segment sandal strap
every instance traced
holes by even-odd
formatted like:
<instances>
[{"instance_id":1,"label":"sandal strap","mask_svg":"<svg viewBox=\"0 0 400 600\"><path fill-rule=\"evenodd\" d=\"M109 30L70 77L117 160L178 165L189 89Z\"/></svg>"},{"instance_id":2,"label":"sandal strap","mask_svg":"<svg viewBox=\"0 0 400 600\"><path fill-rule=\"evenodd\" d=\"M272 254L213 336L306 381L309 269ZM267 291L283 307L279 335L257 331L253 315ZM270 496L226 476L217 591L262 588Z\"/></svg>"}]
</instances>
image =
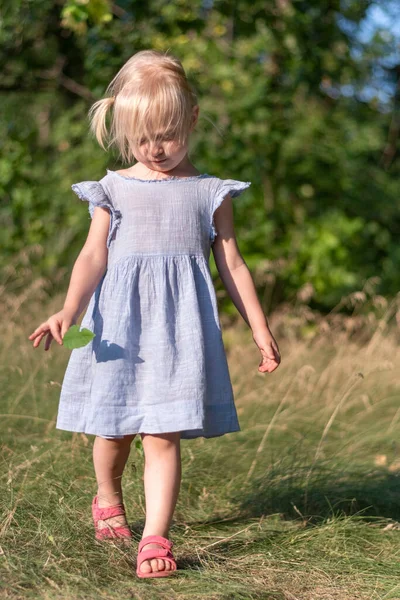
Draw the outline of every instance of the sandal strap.
<instances>
[{"instance_id":1,"label":"sandal strap","mask_svg":"<svg viewBox=\"0 0 400 600\"><path fill-rule=\"evenodd\" d=\"M147 544L152 543L156 543L162 546L168 550L170 550L174 544L175 543L166 538L161 536L155 535L151 535L144 537L139 543L139 548L138 546L139 553L142 552L142 548ZM155 550L159 550L157 549L148 549L152 551Z\"/></svg>"},{"instance_id":2,"label":"sandal strap","mask_svg":"<svg viewBox=\"0 0 400 600\"><path fill-rule=\"evenodd\" d=\"M137 568L139 569L141 564L146 560L151 560L157 558L161 558L165 560L168 560L173 568L176 568L176 562L174 557L170 550L159 548L151 548L151 549L140 551L137 557Z\"/></svg>"},{"instance_id":3,"label":"sandal strap","mask_svg":"<svg viewBox=\"0 0 400 600\"><path fill-rule=\"evenodd\" d=\"M127 514L126 513L124 506L122 503L108 507L98 508L98 498L96 495L93 500L92 508L93 514L93 518L96 525L99 520L104 520L109 518Z\"/></svg>"},{"instance_id":4,"label":"sandal strap","mask_svg":"<svg viewBox=\"0 0 400 600\"><path fill-rule=\"evenodd\" d=\"M103 538L113 538L117 537L132 538L132 533L129 527L125 526L113 527L109 526L97 530L97 535Z\"/></svg>"}]
</instances>

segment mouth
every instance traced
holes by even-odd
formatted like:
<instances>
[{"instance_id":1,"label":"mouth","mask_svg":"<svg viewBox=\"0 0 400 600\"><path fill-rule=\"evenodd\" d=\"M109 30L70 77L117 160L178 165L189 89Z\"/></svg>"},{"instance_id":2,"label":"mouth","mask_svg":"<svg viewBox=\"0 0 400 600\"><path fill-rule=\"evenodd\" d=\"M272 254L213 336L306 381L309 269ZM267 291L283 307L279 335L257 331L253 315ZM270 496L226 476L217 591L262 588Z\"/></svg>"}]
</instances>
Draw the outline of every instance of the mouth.
<instances>
[{"instance_id":1,"label":"mouth","mask_svg":"<svg viewBox=\"0 0 400 600\"><path fill-rule=\"evenodd\" d=\"M160 160L155 160L152 162L157 163L161 163L165 161L167 159L165 158Z\"/></svg>"}]
</instances>

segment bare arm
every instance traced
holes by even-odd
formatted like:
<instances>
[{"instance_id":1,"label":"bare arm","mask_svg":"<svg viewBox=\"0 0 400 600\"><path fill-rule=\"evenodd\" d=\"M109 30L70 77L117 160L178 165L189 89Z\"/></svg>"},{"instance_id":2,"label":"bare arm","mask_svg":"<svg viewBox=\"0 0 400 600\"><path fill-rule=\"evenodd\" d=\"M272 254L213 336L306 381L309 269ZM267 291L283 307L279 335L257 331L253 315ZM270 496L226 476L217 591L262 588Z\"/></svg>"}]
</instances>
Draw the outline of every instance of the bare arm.
<instances>
[{"instance_id":1,"label":"bare arm","mask_svg":"<svg viewBox=\"0 0 400 600\"><path fill-rule=\"evenodd\" d=\"M260 304L252 276L249 269L238 248L234 228L232 199L228 194L214 213L214 222L218 233L212 247L214 258L220 277L234 304L245 321L252 330L253 338L260 350L262 359L258 369L262 372L270 372L278 366L281 360L278 345L270 330L268 322Z\"/></svg>"},{"instance_id":2,"label":"bare arm","mask_svg":"<svg viewBox=\"0 0 400 600\"><path fill-rule=\"evenodd\" d=\"M108 251L106 243L110 221L110 213L106 208L96 207L93 213L93 217L86 241L74 264L66 297L63 308L34 330L28 339L33 341L33 346L38 347L43 337L47 335L45 350L48 350L53 338L61 345L63 336L72 324L75 324L90 299L107 268Z\"/></svg>"},{"instance_id":3,"label":"bare arm","mask_svg":"<svg viewBox=\"0 0 400 600\"><path fill-rule=\"evenodd\" d=\"M83 310L88 303L98 284L105 272L107 267L108 250L106 244L106 240L108 232L110 214L107 209L100 208L96 208L93 213L93 217L87 239L73 266L70 282L63 309L78 319Z\"/></svg>"}]
</instances>

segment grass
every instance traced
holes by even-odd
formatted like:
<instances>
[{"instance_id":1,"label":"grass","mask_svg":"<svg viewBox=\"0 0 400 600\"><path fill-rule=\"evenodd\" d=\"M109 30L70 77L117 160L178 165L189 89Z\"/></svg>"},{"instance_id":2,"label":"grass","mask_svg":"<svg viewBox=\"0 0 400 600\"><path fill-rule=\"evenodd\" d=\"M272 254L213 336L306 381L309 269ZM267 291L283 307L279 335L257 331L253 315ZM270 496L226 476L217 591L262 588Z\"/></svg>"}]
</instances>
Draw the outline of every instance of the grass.
<instances>
[{"instance_id":1,"label":"grass","mask_svg":"<svg viewBox=\"0 0 400 600\"><path fill-rule=\"evenodd\" d=\"M385 314L372 323L370 336L362 326L360 340L353 339L354 328L333 326L326 319L310 338L292 334L288 324L298 308L270 322L280 345L283 361L276 373L264 375L257 372L259 354L245 325L224 329L224 338L242 431L217 438L182 441L183 474L181 491L170 535L180 571L175 577L139 581L134 574L136 550L144 524L143 457L133 448L124 479L125 500L135 541L129 548L94 543L90 505L96 487L91 457L93 437L55 430L55 422L60 386L70 351L53 344L51 351L34 350L27 338L32 329L60 306L60 297L44 304L45 294L40 286L32 287L23 296L8 294L2 305L9 318L4 319L0 369L1 395L0 502L0 597L18 599L132 599L287 600L386 600L400 598L400 434L398 332L387 329Z\"/></svg>"}]
</instances>

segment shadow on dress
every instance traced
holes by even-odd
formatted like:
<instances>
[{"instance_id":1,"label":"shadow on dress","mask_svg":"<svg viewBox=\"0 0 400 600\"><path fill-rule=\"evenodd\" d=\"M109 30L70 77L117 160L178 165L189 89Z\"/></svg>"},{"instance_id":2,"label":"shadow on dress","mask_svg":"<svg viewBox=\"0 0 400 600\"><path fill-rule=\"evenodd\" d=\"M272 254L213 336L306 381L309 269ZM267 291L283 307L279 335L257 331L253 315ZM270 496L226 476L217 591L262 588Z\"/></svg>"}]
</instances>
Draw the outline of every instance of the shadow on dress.
<instances>
[{"instance_id":1,"label":"shadow on dress","mask_svg":"<svg viewBox=\"0 0 400 600\"><path fill-rule=\"evenodd\" d=\"M132 307L132 311L135 316L134 322L128 327L127 338L131 335L135 342L127 349L107 339L102 339L104 324L104 320L99 307L100 294L106 273L95 291L94 307L91 318L93 323L93 329L95 336L92 342L92 349L98 363L106 362L123 359L127 359L131 363L141 363L145 361L138 355L140 350L139 341L142 329L141 325L140 302L140 297L135 298L135 303Z\"/></svg>"}]
</instances>

